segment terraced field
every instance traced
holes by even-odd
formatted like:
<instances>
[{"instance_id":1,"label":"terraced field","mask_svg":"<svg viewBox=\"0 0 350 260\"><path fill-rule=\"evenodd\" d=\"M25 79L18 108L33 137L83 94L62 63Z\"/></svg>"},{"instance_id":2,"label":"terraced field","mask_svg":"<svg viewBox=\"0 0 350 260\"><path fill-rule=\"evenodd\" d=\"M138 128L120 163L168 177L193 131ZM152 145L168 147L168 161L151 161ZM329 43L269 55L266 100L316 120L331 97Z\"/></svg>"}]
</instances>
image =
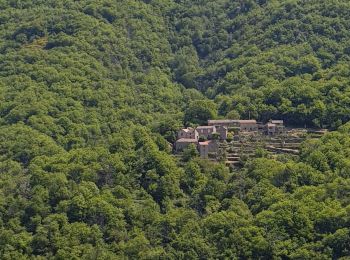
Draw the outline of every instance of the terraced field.
<instances>
[{"instance_id":1,"label":"terraced field","mask_svg":"<svg viewBox=\"0 0 350 260\"><path fill-rule=\"evenodd\" d=\"M300 151L300 146L306 138L320 138L327 131L325 130L318 131L310 129L288 129L285 134L278 136L266 136L258 134L254 135L249 134L245 135L243 134L239 136L238 140L233 141L228 143L220 143L220 149L226 150L226 165L232 167L239 167L243 166L244 162L249 158L255 157L257 154L257 150L261 149L269 154L270 157L280 154L287 154L298 155Z\"/></svg>"}]
</instances>

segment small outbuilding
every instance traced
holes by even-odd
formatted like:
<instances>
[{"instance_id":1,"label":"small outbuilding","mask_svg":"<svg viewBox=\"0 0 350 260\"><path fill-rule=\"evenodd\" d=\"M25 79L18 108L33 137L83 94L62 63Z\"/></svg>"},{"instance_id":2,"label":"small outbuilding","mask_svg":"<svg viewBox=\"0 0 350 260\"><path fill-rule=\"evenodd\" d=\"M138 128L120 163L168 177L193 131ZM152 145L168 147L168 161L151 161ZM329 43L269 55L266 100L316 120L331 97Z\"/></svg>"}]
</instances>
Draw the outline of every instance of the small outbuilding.
<instances>
[{"instance_id":1,"label":"small outbuilding","mask_svg":"<svg viewBox=\"0 0 350 260\"><path fill-rule=\"evenodd\" d=\"M267 123L265 129L265 131L266 135L270 135L269 136L277 134L276 133L276 125L272 123Z\"/></svg>"},{"instance_id":2,"label":"small outbuilding","mask_svg":"<svg viewBox=\"0 0 350 260\"><path fill-rule=\"evenodd\" d=\"M284 121L282 120L270 120L268 124L270 123L271 124L275 126L275 129L274 134L281 134L285 132L285 130Z\"/></svg>"},{"instance_id":3,"label":"small outbuilding","mask_svg":"<svg viewBox=\"0 0 350 260\"><path fill-rule=\"evenodd\" d=\"M199 142L198 146L200 154L200 157L205 159L208 158L210 153L217 153L219 148L218 142L214 140L208 140L210 141L200 142Z\"/></svg>"}]
</instances>

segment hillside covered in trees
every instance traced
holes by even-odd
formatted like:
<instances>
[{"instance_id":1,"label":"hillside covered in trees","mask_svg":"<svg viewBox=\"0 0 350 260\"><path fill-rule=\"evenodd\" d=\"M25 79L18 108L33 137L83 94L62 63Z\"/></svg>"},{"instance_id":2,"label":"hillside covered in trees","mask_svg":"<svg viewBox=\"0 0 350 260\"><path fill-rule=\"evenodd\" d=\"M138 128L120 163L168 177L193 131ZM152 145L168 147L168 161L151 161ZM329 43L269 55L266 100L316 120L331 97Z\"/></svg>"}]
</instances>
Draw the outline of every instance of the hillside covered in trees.
<instances>
[{"instance_id":1,"label":"hillside covered in trees","mask_svg":"<svg viewBox=\"0 0 350 260\"><path fill-rule=\"evenodd\" d=\"M345 259L350 253L350 122L350 12L350 2L346 0L194 0L0 0L0 160L0 259ZM200 124L211 118L249 118L264 121L273 118L284 119L287 124L298 126L325 127L334 130L318 140L308 140L302 145L300 157L282 155L273 160L260 151L256 159L248 160L242 169L233 171L222 164L199 159L196 151L188 149L179 160L172 155L172 146L178 129L184 125Z\"/></svg>"}]
</instances>

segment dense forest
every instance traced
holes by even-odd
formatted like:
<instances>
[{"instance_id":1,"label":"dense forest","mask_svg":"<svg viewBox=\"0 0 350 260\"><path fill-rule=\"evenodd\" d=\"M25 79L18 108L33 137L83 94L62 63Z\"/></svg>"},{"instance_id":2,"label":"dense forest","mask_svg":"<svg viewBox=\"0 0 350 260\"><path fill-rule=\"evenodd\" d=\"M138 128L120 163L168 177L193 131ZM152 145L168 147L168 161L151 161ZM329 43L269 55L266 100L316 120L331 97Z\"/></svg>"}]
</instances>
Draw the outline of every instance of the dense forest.
<instances>
[{"instance_id":1,"label":"dense forest","mask_svg":"<svg viewBox=\"0 0 350 260\"><path fill-rule=\"evenodd\" d=\"M345 0L115 0L0 0L0 160L0 259L346 259L350 254L350 122L350 2ZM333 130L318 140L306 140L298 157L280 156L274 160L261 151L255 159L248 160L241 170L231 170L223 164L199 159L196 150L187 149L179 160L172 155L172 144L180 127L204 122L210 118L249 118L263 121L273 118L282 119L290 125L328 128Z\"/></svg>"}]
</instances>

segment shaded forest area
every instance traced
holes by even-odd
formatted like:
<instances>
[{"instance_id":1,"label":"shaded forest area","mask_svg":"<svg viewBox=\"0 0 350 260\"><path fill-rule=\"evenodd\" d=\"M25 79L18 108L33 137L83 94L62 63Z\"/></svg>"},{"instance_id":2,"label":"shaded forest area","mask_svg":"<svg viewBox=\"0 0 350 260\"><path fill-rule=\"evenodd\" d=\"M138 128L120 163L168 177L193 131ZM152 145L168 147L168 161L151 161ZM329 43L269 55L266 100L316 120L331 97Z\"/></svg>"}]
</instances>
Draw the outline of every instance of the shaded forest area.
<instances>
[{"instance_id":1,"label":"shaded forest area","mask_svg":"<svg viewBox=\"0 0 350 260\"><path fill-rule=\"evenodd\" d=\"M345 0L245 0L192 1L186 0L75 0L0 0L0 151L0 259L344 259L350 254L350 124L350 66L350 3ZM184 125L199 124L210 118L245 118L249 117L262 121L272 118L280 118L293 125L330 128L334 130L318 140L308 140L301 146L301 155L296 159L284 154L273 160L260 151L258 158L248 161L240 171L231 171L223 164L200 160L195 150L187 150L179 161L171 153L177 130Z\"/></svg>"}]
</instances>

